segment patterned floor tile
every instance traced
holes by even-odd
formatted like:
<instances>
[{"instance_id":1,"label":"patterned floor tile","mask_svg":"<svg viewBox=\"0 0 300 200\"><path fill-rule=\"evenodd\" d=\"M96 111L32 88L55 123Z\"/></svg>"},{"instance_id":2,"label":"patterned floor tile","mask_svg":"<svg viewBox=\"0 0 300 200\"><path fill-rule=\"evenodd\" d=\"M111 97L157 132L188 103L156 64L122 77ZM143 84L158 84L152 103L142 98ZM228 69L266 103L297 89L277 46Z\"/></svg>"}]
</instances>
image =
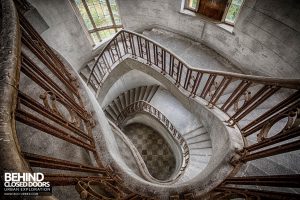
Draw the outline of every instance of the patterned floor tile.
<instances>
[{"instance_id":1,"label":"patterned floor tile","mask_svg":"<svg viewBox=\"0 0 300 200\"><path fill-rule=\"evenodd\" d=\"M129 125L124 128L124 133L128 136L135 146L141 155L144 160L151 175L157 179L161 180L165 180L169 178L173 173L175 169L176 165L176 161L172 151L164 139L158 132L147 126L142 124L135 123Z\"/></svg>"}]
</instances>

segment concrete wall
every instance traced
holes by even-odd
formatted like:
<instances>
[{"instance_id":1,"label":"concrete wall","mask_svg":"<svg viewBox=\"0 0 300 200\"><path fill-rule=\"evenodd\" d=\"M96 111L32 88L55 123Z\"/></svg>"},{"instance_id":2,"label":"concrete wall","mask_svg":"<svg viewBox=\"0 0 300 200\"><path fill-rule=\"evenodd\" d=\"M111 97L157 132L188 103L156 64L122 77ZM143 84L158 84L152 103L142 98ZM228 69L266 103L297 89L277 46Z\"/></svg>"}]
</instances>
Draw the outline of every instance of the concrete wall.
<instances>
[{"instance_id":1,"label":"concrete wall","mask_svg":"<svg viewBox=\"0 0 300 200\"><path fill-rule=\"evenodd\" d=\"M122 21L126 29L135 30L141 30L155 26L159 26L187 36L203 43L214 49L246 72L252 74L300 78L300 2L296 0L278 1L280 0L246 0L234 29L234 34L233 34L198 16L191 16L180 13L182 0L146 0L118 0Z\"/></svg>"},{"instance_id":2,"label":"concrete wall","mask_svg":"<svg viewBox=\"0 0 300 200\"><path fill-rule=\"evenodd\" d=\"M69 1L67 0L28 0L37 10L49 27L41 35L48 45L49 45L61 54L72 66L76 71L86 63L91 56L93 47L89 41L82 28ZM36 27L36 28L40 30L40 27Z\"/></svg>"}]
</instances>

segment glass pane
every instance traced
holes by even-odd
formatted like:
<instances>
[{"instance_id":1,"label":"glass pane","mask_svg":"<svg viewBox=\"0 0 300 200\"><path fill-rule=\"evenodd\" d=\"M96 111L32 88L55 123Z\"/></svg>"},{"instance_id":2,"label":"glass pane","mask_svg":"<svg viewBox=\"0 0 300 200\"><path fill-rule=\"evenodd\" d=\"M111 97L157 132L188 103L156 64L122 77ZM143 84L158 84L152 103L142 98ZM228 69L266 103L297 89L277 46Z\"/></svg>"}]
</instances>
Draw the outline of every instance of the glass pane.
<instances>
[{"instance_id":1,"label":"glass pane","mask_svg":"<svg viewBox=\"0 0 300 200\"><path fill-rule=\"evenodd\" d=\"M116 23L116 25L120 26L121 24L122 26L118 8L115 0L109 0L109 5L108 5L106 0L74 0L78 8L79 9L85 23L91 33L90 34L95 44L100 42L105 39L108 38L116 33L116 31L113 25L113 22L112 17L110 14L112 13ZM101 31L97 31L97 29L105 29ZM91 16L91 18L89 18L88 12ZM110 13L109 7L110 5L111 9ZM88 10L84 9L87 7Z\"/></svg>"},{"instance_id":2,"label":"glass pane","mask_svg":"<svg viewBox=\"0 0 300 200\"><path fill-rule=\"evenodd\" d=\"M193 9L197 9L198 4L199 0L189 0L188 5L189 8Z\"/></svg>"},{"instance_id":3,"label":"glass pane","mask_svg":"<svg viewBox=\"0 0 300 200\"><path fill-rule=\"evenodd\" d=\"M106 30L101 31L97 32L99 33L102 40L103 40L115 34L115 30L113 29L108 29Z\"/></svg>"},{"instance_id":4,"label":"glass pane","mask_svg":"<svg viewBox=\"0 0 300 200\"><path fill-rule=\"evenodd\" d=\"M99 28L112 25L112 22L107 5L105 0L88 0L86 1L90 12L97 28Z\"/></svg>"},{"instance_id":5,"label":"glass pane","mask_svg":"<svg viewBox=\"0 0 300 200\"><path fill-rule=\"evenodd\" d=\"M91 36L95 44L99 43L100 41L96 33L91 33Z\"/></svg>"},{"instance_id":6,"label":"glass pane","mask_svg":"<svg viewBox=\"0 0 300 200\"><path fill-rule=\"evenodd\" d=\"M88 29L88 30L92 30L93 28L92 24L89 17L88 16L87 12L82 2L82 0L75 0L75 2L77 6L82 17L85 24Z\"/></svg>"},{"instance_id":7,"label":"glass pane","mask_svg":"<svg viewBox=\"0 0 300 200\"><path fill-rule=\"evenodd\" d=\"M244 0L233 0L232 3L233 4L237 5L241 5L243 1Z\"/></svg>"},{"instance_id":8,"label":"glass pane","mask_svg":"<svg viewBox=\"0 0 300 200\"><path fill-rule=\"evenodd\" d=\"M236 19L238 14L241 7L240 5L232 4L231 4L228 10L225 20L225 22L234 23Z\"/></svg>"},{"instance_id":9,"label":"glass pane","mask_svg":"<svg viewBox=\"0 0 300 200\"><path fill-rule=\"evenodd\" d=\"M121 21L118 8L115 0L109 0L113 15L116 25L121 25Z\"/></svg>"}]
</instances>

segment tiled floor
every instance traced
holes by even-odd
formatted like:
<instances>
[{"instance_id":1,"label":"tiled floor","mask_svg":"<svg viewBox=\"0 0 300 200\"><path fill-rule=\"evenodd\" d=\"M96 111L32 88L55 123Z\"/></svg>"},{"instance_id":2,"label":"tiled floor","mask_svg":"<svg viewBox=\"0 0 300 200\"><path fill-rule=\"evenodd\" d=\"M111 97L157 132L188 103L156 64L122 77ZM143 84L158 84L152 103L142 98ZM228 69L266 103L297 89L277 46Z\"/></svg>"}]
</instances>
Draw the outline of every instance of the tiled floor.
<instances>
[{"instance_id":1,"label":"tiled floor","mask_svg":"<svg viewBox=\"0 0 300 200\"><path fill-rule=\"evenodd\" d=\"M144 160L151 175L155 178L161 180L165 180L169 178L173 173L175 169L176 163L173 153L161 135L150 127L142 124L135 123L129 125L124 128L124 132L129 138L133 143L138 150Z\"/></svg>"},{"instance_id":2,"label":"tiled floor","mask_svg":"<svg viewBox=\"0 0 300 200\"><path fill-rule=\"evenodd\" d=\"M116 134L115 135L116 141L118 145L119 150L124 161L127 165L133 172L141 177L142 177L142 175L139 170L138 165L133 155L130 150L130 149L122 139Z\"/></svg>"}]
</instances>

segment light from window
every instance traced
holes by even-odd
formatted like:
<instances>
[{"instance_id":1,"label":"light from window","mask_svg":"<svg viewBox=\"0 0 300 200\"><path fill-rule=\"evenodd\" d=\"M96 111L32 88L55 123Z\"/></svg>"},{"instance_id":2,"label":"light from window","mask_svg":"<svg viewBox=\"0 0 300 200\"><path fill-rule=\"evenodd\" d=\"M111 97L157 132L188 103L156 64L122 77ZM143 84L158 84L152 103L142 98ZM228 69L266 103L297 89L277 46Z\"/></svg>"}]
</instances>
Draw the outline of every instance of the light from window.
<instances>
[{"instance_id":1,"label":"light from window","mask_svg":"<svg viewBox=\"0 0 300 200\"><path fill-rule=\"evenodd\" d=\"M188 7L191 9L196 10L198 6L199 2L199 0L189 0L188 3Z\"/></svg>"},{"instance_id":2,"label":"light from window","mask_svg":"<svg viewBox=\"0 0 300 200\"><path fill-rule=\"evenodd\" d=\"M217 21L221 21L232 25L234 24L237 18L244 0L186 0L186 5L185 3L186 8L192 11L200 14L209 18Z\"/></svg>"},{"instance_id":3,"label":"light from window","mask_svg":"<svg viewBox=\"0 0 300 200\"><path fill-rule=\"evenodd\" d=\"M115 0L75 0L76 5L89 33L95 44L96 44L109 37L113 35L122 28L121 20L119 14L117 5Z\"/></svg>"},{"instance_id":4,"label":"light from window","mask_svg":"<svg viewBox=\"0 0 300 200\"><path fill-rule=\"evenodd\" d=\"M234 24L236 20L238 15L243 2L243 0L232 0L232 1L228 10L225 20L225 22L232 24Z\"/></svg>"}]
</instances>

